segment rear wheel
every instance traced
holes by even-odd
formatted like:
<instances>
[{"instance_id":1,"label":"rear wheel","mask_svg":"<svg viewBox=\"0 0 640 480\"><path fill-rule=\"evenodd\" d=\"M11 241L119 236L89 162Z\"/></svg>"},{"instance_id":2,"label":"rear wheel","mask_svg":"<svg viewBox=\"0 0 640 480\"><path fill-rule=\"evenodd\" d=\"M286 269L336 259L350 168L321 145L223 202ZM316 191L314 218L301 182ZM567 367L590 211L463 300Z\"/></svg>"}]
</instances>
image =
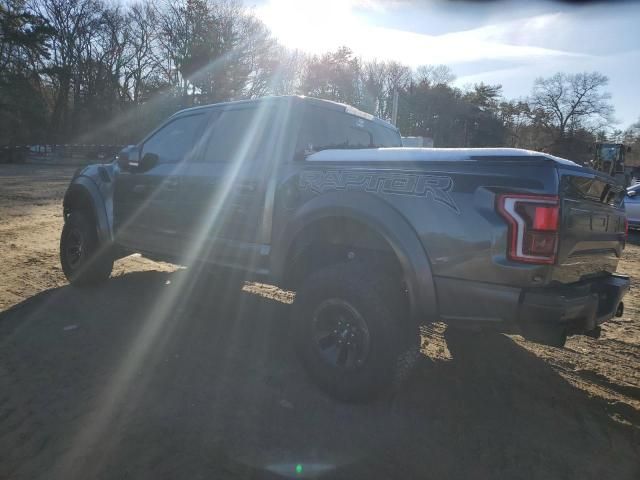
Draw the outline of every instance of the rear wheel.
<instances>
[{"instance_id":1,"label":"rear wheel","mask_svg":"<svg viewBox=\"0 0 640 480\"><path fill-rule=\"evenodd\" d=\"M406 378L417 356L419 341L418 330L409 328L409 319L404 317L399 286L386 279L382 272L375 272L359 263L345 263L330 266L313 273L304 283L297 293L293 309L293 324L297 351L311 378L328 393L340 399L350 401L363 401L372 399Z\"/></svg>"},{"instance_id":2,"label":"rear wheel","mask_svg":"<svg viewBox=\"0 0 640 480\"><path fill-rule=\"evenodd\" d=\"M92 285L108 280L113 267L113 256L108 252L100 248L95 225L84 212L72 212L68 217L64 225L60 241L60 259L63 272L70 283L77 286Z\"/></svg>"}]
</instances>

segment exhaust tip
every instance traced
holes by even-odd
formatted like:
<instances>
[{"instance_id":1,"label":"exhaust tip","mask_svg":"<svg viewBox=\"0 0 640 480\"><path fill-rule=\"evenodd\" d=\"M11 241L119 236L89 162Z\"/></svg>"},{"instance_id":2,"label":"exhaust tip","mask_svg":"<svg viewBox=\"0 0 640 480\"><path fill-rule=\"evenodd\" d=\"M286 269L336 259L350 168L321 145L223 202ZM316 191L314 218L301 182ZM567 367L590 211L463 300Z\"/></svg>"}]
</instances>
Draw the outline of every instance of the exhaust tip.
<instances>
[{"instance_id":1,"label":"exhaust tip","mask_svg":"<svg viewBox=\"0 0 640 480\"><path fill-rule=\"evenodd\" d=\"M622 317L622 316L624 312L624 303L622 302L620 302L616 310L615 316L618 317Z\"/></svg>"}]
</instances>

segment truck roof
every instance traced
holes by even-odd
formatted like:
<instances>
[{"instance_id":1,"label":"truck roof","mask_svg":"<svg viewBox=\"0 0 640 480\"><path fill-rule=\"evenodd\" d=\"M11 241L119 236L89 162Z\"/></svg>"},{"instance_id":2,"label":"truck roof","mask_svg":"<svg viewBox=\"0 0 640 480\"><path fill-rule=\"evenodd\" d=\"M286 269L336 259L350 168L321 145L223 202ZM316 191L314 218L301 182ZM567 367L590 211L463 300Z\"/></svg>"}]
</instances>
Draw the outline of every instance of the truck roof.
<instances>
[{"instance_id":1,"label":"truck roof","mask_svg":"<svg viewBox=\"0 0 640 480\"><path fill-rule=\"evenodd\" d=\"M352 149L340 149L324 150L313 154L307 157L306 161L345 161L396 162L443 161L454 161L483 159L515 159L519 158L523 159L542 158L565 164L579 166L575 162L548 154L531 150L511 148L404 148Z\"/></svg>"},{"instance_id":2,"label":"truck roof","mask_svg":"<svg viewBox=\"0 0 640 480\"><path fill-rule=\"evenodd\" d=\"M235 106L236 105L243 105L288 102L304 103L315 105L320 107L343 112L363 118L372 121L385 127L397 131L396 127L388 122L349 105L329 100L299 95L285 95L281 96L267 96L253 99L224 102L199 106L181 110L175 113L174 115L182 114L188 112L204 109Z\"/></svg>"}]
</instances>

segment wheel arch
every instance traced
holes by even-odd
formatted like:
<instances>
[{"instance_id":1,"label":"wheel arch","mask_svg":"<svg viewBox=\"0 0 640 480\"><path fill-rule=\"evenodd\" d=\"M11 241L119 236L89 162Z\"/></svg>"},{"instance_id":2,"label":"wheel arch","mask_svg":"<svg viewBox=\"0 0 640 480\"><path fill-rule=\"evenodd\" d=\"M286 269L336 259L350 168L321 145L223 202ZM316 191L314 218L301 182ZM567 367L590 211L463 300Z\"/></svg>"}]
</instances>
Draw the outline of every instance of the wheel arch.
<instances>
[{"instance_id":1,"label":"wheel arch","mask_svg":"<svg viewBox=\"0 0 640 480\"><path fill-rule=\"evenodd\" d=\"M289 282L290 268L308 243L321 243L328 238L323 236L330 231L332 237L337 235L338 239L353 238L348 229L362 227L357 231L359 246L370 247L374 250L392 253L392 257L406 285L410 316L417 324L437 317L437 299L429 260L426 252L416 232L402 215L390 205L381 199L362 192L331 192L312 199L300 208L288 221L285 228L274 243L276 247L272 253L272 271L277 281L285 285Z\"/></svg>"},{"instance_id":2,"label":"wheel arch","mask_svg":"<svg viewBox=\"0 0 640 480\"><path fill-rule=\"evenodd\" d=\"M94 222L100 243L112 242L112 233L111 224L109 221L101 194L91 179L84 177L77 177L68 188L63 199L63 213L65 220L71 211L78 210L82 211L89 215Z\"/></svg>"}]
</instances>

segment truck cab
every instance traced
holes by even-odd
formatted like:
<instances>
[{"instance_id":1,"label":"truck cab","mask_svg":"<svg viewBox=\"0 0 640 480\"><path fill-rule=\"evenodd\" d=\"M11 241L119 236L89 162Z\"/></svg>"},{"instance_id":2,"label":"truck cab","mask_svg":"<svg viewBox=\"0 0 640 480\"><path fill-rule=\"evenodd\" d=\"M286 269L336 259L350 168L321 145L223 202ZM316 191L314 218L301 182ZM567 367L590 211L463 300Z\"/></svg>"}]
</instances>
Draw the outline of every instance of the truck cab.
<instances>
[{"instance_id":1,"label":"truck cab","mask_svg":"<svg viewBox=\"0 0 640 480\"><path fill-rule=\"evenodd\" d=\"M118 248L133 252L141 251L177 263L186 264L201 261L264 273L268 271L277 172L315 152L330 148L356 149L401 146L401 139L395 127L356 109L328 101L292 96L226 103L184 110L172 116L138 144L121 154L113 195L113 239Z\"/></svg>"}]
</instances>

